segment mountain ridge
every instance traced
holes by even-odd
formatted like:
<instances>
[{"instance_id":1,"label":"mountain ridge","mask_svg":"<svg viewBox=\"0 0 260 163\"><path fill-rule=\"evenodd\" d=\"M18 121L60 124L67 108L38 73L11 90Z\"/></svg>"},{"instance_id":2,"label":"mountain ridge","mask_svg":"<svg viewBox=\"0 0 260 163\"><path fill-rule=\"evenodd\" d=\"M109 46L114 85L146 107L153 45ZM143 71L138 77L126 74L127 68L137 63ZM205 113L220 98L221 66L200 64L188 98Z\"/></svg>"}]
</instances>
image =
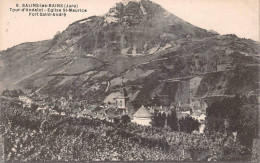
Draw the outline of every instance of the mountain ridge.
<instances>
[{"instance_id":1,"label":"mountain ridge","mask_svg":"<svg viewBox=\"0 0 260 163\"><path fill-rule=\"evenodd\" d=\"M165 94L172 97L165 100L175 102L181 99L176 96L186 96L188 92L178 95L183 90L189 90L182 84L170 84L162 81L168 80L172 81L187 77L192 81L192 77L201 76L202 83L198 86L200 92L194 93L202 97L207 94L226 92L244 94L259 88L255 83L259 81L255 76L258 69L247 65L258 65L260 47L258 42L246 39L241 39L233 35L221 35L193 26L165 10L160 6L148 0L142 0L138 2L129 1L126 5L119 3L110 9L108 13L103 16L92 16L75 22L69 25L67 29L56 35L50 40L21 44L0 53L1 66L0 70L1 82L0 90L7 89L24 89L29 92L57 97L72 95L76 98L85 99L91 102L101 102L112 94L120 85L122 76L128 92L133 96L133 102L137 107L144 103L148 103L154 96L164 94L165 88L172 87L172 91ZM231 83L237 79L242 80L237 75L239 69L245 69L241 76L248 74L252 81L247 80L233 88ZM210 77L210 73L218 73L221 79L216 82ZM209 85L206 83L214 84L202 90L201 85ZM246 88L250 89L244 92L238 91ZM227 76L228 72L235 75Z\"/></svg>"}]
</instances>

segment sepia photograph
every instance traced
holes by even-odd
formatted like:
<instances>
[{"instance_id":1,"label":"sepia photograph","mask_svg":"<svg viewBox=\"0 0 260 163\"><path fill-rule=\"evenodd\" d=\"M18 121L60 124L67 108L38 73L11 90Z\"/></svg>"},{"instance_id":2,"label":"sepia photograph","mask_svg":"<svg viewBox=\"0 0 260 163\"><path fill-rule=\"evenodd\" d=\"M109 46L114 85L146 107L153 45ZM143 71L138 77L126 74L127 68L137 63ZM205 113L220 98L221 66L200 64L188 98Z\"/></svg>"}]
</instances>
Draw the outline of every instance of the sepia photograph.
<instances>
[{"instance_id":1,"label":"sepia photograph","mask_svg":"<svg viewBox=\"0 0 260 163\"><path fill-rule=\"evenodd\" d=\"M0 7L0 162L144 162L158 161L177 162L260 162L259 104L260 100L260 20L260 0L0 0Z\"/></svg>"}]
</instances>

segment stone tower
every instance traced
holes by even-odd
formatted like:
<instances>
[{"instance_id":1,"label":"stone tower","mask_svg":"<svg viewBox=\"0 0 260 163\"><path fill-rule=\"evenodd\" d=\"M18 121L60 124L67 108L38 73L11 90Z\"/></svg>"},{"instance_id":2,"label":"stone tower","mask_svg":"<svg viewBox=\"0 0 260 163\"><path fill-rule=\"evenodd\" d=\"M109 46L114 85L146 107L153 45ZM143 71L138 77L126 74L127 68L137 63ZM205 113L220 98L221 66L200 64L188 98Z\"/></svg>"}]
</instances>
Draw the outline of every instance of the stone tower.
<instances>
[{"instance_id":1,"label":"stone tower","mask_svg":"<svg viewBox=\"0 0 260 163\"><path fill-rule=\"evenodd\" d=\"M129 98L127 94L127 92L125 88L125 86L123 82L123 77L122 80L122 86L120 91L120 95L114 100L116 100L116 104L117 108L122 110L123 114L124 114L128 113L127 104L129 102Z\"/></svg>"}]
</instances>

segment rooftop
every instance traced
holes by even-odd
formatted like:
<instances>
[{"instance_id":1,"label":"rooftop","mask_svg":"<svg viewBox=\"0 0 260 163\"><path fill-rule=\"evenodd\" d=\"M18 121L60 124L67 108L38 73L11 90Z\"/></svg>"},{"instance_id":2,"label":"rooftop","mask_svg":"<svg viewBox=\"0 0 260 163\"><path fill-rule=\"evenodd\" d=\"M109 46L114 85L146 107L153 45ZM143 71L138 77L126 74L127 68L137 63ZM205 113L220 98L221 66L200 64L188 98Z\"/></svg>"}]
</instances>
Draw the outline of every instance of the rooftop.
<instances>
[{"instance_id":1,"label":"rooftop","mask_svg":"<svg viewBox=\"0 0 260 163\"><path fill-rule=\"evenodd\" d=\"M142 107L137 110L137 111L133 116L133 117L144 118L152 117L152 115L148 110L148 109L143 106Z\"/></svg>"}]
</instances>

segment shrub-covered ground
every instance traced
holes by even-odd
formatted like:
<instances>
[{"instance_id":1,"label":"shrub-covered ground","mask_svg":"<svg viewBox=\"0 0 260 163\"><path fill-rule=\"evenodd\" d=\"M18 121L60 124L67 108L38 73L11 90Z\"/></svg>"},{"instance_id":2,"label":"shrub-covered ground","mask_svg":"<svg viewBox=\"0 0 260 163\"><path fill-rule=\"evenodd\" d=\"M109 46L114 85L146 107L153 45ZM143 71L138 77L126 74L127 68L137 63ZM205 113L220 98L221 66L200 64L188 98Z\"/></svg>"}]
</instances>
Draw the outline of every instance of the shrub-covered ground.
<instances>
[{"instance_id":1,"label":"shrub-covered ground","mask_svg":"<svg viewBox=\"0 0 260 163\"><path fill-rule=\"evenodd\" d=\"M248 157L244 157L247 149L238 142L234 142L232 137L217 133L210 136L201 135L178 132L174 132L167 128L145 127L122 121L116 124L94 119L80 118L73 118L68 116L54 115L47 116L39 112L34 108L23 108L22 105L16 102L2 99L1 104L2 114L5 126L5 131L3 135L5 140L5 157L6 161L63 161L106 161L110 160L131 161L138 161L145 160L149 161L162 160L180 161L184 160L189 161L210 161L214 160L221 161L242 161Z\"/></svg>"}]
</instances>

